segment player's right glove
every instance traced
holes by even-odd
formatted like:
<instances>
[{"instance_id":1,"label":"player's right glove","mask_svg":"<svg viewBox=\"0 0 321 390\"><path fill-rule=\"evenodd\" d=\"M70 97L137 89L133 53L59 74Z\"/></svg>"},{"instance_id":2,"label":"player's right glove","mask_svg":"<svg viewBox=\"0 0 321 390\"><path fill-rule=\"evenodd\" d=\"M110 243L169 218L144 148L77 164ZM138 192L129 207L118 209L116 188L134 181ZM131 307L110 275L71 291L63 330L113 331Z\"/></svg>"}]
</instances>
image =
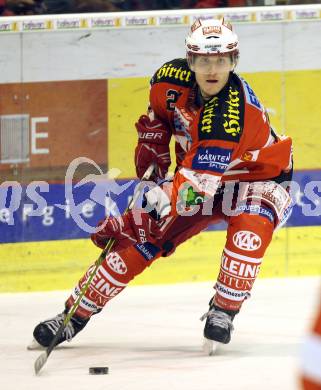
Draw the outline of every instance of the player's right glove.
<instances>
[{"instance_id":1,"label":"player's right glove","mask_svg":"<svg viewBox=\"0 0 321 390\"><path fill-rule=\"evenodd\" d=\"M138 144L135 150L135 163L137 176L141 178L151 163L155 163L155 173L151 180L163 179L165 176L171 163L169 146L171 134L165 127L163 123L157 119L152 120L146 115L142 115L135 125L138 133Z\"/></svg>"},{"instance_id":2,"label":"player's right glove","mask_svg":"<svg viewBox=\"0 0 321 390\"><path fill-rule=\"evenodd\" d=\"M115 243L112 250L117 250L125 248L136 243L143 243L147 241L153 243L162 236L161 232L155 220L146 212L138 210L130 211L119 217L109 217L99 222L97 228L101 228L95 233L91 234L91 239L95 245L103 249L104 249L109 239L114 237Z\"/></svg>"}]
</instances>

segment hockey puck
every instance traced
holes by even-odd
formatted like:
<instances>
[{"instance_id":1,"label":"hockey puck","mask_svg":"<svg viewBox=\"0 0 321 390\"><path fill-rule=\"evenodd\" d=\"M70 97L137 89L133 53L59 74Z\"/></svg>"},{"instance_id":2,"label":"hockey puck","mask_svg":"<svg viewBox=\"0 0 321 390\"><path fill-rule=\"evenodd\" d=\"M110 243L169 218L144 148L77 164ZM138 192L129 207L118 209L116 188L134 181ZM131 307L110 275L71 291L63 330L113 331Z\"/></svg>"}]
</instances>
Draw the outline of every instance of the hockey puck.
<instances>
[{"instance_id":1,"label":"hockey puck","mask_svg":"<svg viewBox=\"0 0 321 390\"><path fill-rule=\"evenodd\" d=\"M89 370L89 374L94 375L104 375L108 374L109 368L107 367L90 367Z\"/></svg>"}]
</instances>

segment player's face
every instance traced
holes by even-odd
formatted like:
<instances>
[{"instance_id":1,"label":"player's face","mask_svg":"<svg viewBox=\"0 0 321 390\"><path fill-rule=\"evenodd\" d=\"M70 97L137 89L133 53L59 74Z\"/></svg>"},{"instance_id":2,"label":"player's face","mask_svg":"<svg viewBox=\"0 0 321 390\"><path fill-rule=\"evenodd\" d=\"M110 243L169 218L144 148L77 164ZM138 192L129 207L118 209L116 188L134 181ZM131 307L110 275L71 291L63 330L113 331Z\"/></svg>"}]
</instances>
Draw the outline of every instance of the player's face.
<instances>
[{"instance_id":1,"label":"player's face","mask_svg":"<svg viewBox=\"0 0 321 390\"><path fill-rule=\"evenodd\" d=\"M204 98L209 98L219 93L223 89L226 84L228 80L230 71L232 71L234 67L233 63L229 54L224 55L210 56L205 56L199 55L195 56L193 63L192 70L195 72L196 80L200 88L202 94Z\"/></svg>"}]
</instances>

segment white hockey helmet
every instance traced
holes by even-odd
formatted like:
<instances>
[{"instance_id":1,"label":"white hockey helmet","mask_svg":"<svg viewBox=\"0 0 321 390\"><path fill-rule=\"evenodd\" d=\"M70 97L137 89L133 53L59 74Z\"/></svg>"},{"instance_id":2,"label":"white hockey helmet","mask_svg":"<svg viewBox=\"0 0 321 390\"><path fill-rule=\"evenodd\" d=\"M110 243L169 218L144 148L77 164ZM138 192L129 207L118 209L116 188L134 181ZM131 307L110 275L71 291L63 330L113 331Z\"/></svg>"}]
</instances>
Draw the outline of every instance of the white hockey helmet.
<instances>
[{"instance_id":1,"label":"white hockey helmet","mask_svg":"<svg viewBox=\"0 0 321 390\"><path fill-rule=\"evenodd\" d=\"M230 53L235 66L238 59L239 50L238 49L239 44L237 35L233 31L232 26L229 22L225 22L224 18L220 20L216 19L208 19L204 20L198 19L192 25L189 33L185 40L185 45L188 63L192 70L193 58L199 55L220 55Z\"/></svg>"}]
</instances>

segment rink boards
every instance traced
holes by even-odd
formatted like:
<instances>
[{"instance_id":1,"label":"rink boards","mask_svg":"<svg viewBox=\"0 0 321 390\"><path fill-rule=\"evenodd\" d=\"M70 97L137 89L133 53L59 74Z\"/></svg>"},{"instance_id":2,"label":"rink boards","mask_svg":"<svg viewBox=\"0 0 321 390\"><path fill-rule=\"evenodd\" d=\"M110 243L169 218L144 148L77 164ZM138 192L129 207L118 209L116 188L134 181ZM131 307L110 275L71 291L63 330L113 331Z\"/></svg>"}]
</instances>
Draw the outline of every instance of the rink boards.
<instances>
[{"instance_id":1,"label":"rink boards","mask_svg":"<svg viewBox=\"0 0 321 390\"><path fill-rule=\"evenodd\" d=\"M118 210L123 211L136 184L133 157L137 136L134 124L138 117L145 111L149 87L148 78L125 78L121 79L31 83L24 83L20 87L29 98L24 109L29 112L31 132L29 161L23 164L14 177L11 163L2 161L0 168L1 181L11 181L0 186L0 243L87 238L91 229L108 211L111 206L105 198L107 196L117 203ZM312 226L321 225L320 187L321 171L319 125L319 101L318 92L321 88L321 70L306 71L268 72L241 74L246 78L269 112L272 125L279 134L285 133L292 137L294 152L294 175L293 198L296 204L288 226ZM10 96L19 90L19 84L0 85L6 103L0 109L0 115L9 116L17 109L16 103L10 103ZM117 168L115 177L119 188L113 188L113 182L108 182L102 174ZM66 171L71 172L69 163L80 156L86 157L78 163L74 171L66 177ZM85 175L95 173L96 185ZM87 183L75 185L79 178L85 178ZM76 218L71 211L82 202L76 211ZM38 206L38 216L33 212ZM171 172L176 167L172 163Z\"/></svg>"},{"instance_id":2,"label":"rink boards","mask_svg":"<svg viewBox=\"0 0 321 390\"><path fill-rule=\"evenodd\" d=\"M296 205L288 224L289 228L283 229L277 234L263 264L261 275L266 276L321 274L319 255L320 250L319 235L321 222L320 201L320 185L306 194L306 183L313 181L318 182L321 176L319 152L321 148L321 139L317 136L319 127L317 106L318 102L317 92L321 86L320 71L287 72L283 78L279 73L270 72L245 75L258 95L264 97L263 103L269 110L272 123L279 133L283 127L294 140L296 190L294 194ZM1 268L0 291L45 290L67 288L79 277L85 268L99 254L88 239L89 233L80 228L68 211L63 175L68 167L55 171L54 165L55 157L51 157L51 172L55 173L59 180L48 184L46 193L36 186L38 181L33 181L28 185L46 201L46 208L41 216L29 217L30 205L34 204L26 194L27 185L23 183L23 171L21 185L22 197L18 210L13 214L14 225L8 225L8 215L2 210L0 228L0 248ZM98 143L107 142L107 154L98 156L100 166L117 167L121 170L119 185L121 186L134 176L133 151L137 137L132 124L144 110L148 95L148 78L131 78L94 81L96 90L107 105L107 118L95 116L98 128L105 126L105 132L100 130ZM224 245L225 231L211 231L202 234L184 245L171 259L160 260L133 283L166 283L170 282L214 279L219 265L220 253ZM99 201L91 202L93 183L88 183L72 190L76 205L84 201L79 213L86 226L94 226L104 215L107 206L103 198L106 192L106 183L102 179ZM58 131L66 129L61 120L72 123L74 118L68 118L69 112L62 117L54 113L52 107L50 112L34 113L35 117L48 115L50 124ZM120 210L124 209L135 182L119 196L112 196ZM37 140L37 148L47 148L53 152L54 148L50 138ZM91 145L87 137L79 138L78 143L85 142L84 148L90 146L93 154L98 150L96 141ZM286 108L282 107L281 101L286 79ZM74 135L65 132L65 143L73 143ZM34 90L39 91L37 101L41 101L41 82ZM71 89L66 81L63 90ZM84 90L88 89L88 83L83 83ZM46 123L42 123L41 131L44 131ZM55 125L60 117L60 127ZM296 108L300 101L300 111ZM123 103L119 109L120 98ZM67 158L61 153L61 159Z\"/></svg>"},{"instance_id":3,"label":"rink boards","mask_svg":"<svg viewBox=\"0 0 321 390\"><path fill-rule=\"evenodd\" d=\"M4 292L25 291L38 291L70 289L83 274L86 269L99 256L100 252L88 239L78 239L74 240L66 240L5 244L0 245L1 270L0 277L0 291ZM181 245L171 257L159 259L134 280L131 284L157 284L202 281L215 281L219 269L221 253L225 243L225 231L213 231L211 232L204 232ZM275 233L273 240L264 258L259 277L274 277L316 275L321 275L320 258L320 227L316 226L312 227L291 227L282 229Z\"/></svg>"},{"instance_id":4,"label":"rink boards","mask_svg":"<svg viewBox=\"0 0 321 390\"><path fill-rule=\"evenodd\" d=\"M106 167L120 169L120 178L136 177L133 161L133 152L136 144L137 136L134 125L141 114L145 113L147 109L150 77L127 77L114 79L75 80L14 83L0 84L0 93L2 97L0 108L0 117L2 125L0 160L0 176L2 180L17 180L25 184L35 180L64 181L67 167L73 159L83 156L92 160L106 171ZM319 96L318 92L321 88L321 65L319 69L288 71L265 71L246 73L240 73L248 82L267 110L272 124L277 133L281 134L285 133L293 138L295 158L295 169L320 169L321 165L319 153L321 142L319 135ZM10 129L20 121L22 130L15 128L15 146L7 133L6 128Z\"/></svg>"}]
</instances>

